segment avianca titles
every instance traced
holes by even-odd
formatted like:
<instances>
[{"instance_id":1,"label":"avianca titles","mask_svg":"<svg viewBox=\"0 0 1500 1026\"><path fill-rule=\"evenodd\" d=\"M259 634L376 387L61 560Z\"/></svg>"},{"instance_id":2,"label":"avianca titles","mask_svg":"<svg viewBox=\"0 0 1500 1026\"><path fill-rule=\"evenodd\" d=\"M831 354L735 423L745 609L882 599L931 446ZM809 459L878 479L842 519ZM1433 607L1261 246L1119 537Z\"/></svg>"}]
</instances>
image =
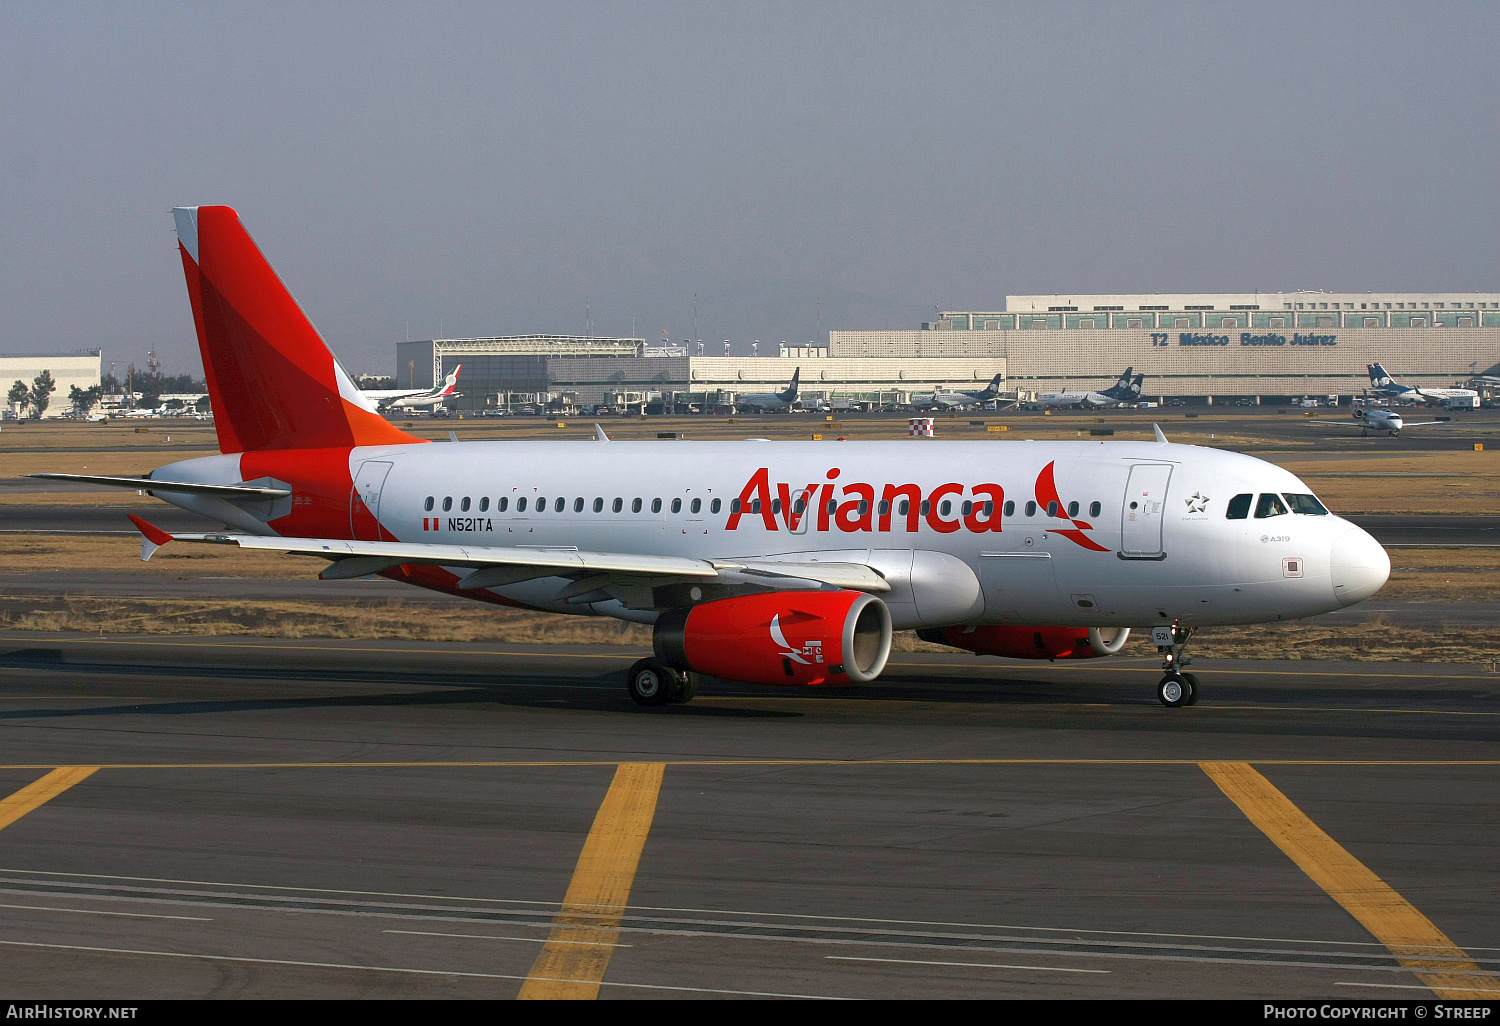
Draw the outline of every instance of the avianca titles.
<instances>
[{"instance_id":1,"label":"avianca titles","mask_svg":"<svg viewBox=\"0 0 1500 1026\"><path fill-rule=\"evenodd\" d=\"M225 524L223 533L172 536L136 516L145 558L174 540L303 553L325 558L324 580L372 574L489 603L652 623L654 654L627 671L626 689L643 706L687 701L700 674L758 684L858 684L876 680L886 665L893 630L917 629L923 637L977 653L1023 658L1090 658L1118 653L1133 629L1149 628L1164 663L1157 696L1167 707L1192 704L1200 691L1184 650L1200 625L1272 622L1334 611L1373 595L1389 577L1388 555L1365 531L1328 511L1294 474L1243 454L1156 441L1050 442L634 442L595 440L424 443L381 418L350 381L229 207L176 208L179 248L215 415L221 454L172 463L142 478L83 477L139 489Z\"/></svg>"}]
</instances>

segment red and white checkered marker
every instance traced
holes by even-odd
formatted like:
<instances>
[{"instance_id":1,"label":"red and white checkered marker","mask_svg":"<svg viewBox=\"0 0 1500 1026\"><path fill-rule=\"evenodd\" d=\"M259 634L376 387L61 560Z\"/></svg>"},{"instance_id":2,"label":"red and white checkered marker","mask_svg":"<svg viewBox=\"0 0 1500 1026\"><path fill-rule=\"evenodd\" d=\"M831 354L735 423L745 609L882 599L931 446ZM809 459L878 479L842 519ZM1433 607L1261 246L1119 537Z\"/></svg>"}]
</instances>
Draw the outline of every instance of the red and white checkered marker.
<instances>
[{"instance_id":1,"label":"red and white checkered marker","mask_svg":"<svg viewBox=\"0 0 1500 1026\"><path fill-rule=\"evenodd\" d=\"M909 418L909 437L934 437L934 418Z\"/></svg>"}]
</instances>

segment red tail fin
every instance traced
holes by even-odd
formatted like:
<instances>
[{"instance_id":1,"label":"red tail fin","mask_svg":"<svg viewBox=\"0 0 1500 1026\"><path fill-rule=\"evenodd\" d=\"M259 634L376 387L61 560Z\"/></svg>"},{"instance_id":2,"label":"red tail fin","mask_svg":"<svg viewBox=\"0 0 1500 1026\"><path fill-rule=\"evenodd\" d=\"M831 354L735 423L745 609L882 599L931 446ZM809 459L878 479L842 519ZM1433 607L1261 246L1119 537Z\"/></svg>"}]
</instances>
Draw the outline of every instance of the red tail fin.
<instances>
[{"instance_id":1,"label":"red tail fin","mask_svg":"<svg viewBox=\"0 0 1500 1026\"><path fill-rule=\"evenodd\" d=\"M363 398L240 222L235 210L222 206L174 208L178 237L221 451L227 453L296 448L333 448L365 445L421 442L388 423Z\"/></svg>"}]
</instances>

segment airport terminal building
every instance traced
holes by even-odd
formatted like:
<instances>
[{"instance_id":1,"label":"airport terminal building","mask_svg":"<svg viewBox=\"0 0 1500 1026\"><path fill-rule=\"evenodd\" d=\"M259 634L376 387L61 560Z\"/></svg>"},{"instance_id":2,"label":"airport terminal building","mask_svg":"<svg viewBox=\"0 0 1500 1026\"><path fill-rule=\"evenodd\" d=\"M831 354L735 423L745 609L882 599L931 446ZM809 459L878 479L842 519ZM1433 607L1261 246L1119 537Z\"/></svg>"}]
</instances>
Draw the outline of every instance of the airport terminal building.
<instances>
[{"instance_id":1,"label":"airport terminal building","mask_svg":"<svg viewBox=\"0 0 1500 1026\"><path fill-rule=\"evenodd\" d=\"M1366 366L1378 361L1401 382L1430 387L1449 386L1493 370L1500 361L1500 293L1294 293L1051 296L1009 296L1004 311L950 311L914 330L830 331L830 356L848 358L997 358L1005 361L1010 389L1049 392L1099 387L1112 381L1127 365L1147 375L1144 396L1229 396L1358 394L1368 382Z\"/></svg>"},{"instance_id":2,"label":"airport terminal building","mask_svg":"<svg viewBox=\"0 0 1500 1026\"><path fill-rule=\"evenodd\" d=\"M679 346L648 346L642 339L549 335L520 335L488 338L434 339L397 344L399 388L429 388L461 364L460 397L443 404L453 412L467 412L508 405L507 397L564 396L581 405L652 403L671 396L687 402L732 403L737 395L781 392L800 367L802 397L892 404L909 402L911 396L950 387L979 389L1007 369L1003 356L959 354L926 358L895 355L836 357L822 346L789 346L773 357L696 356Z\"/></svg>"}]
</instances>

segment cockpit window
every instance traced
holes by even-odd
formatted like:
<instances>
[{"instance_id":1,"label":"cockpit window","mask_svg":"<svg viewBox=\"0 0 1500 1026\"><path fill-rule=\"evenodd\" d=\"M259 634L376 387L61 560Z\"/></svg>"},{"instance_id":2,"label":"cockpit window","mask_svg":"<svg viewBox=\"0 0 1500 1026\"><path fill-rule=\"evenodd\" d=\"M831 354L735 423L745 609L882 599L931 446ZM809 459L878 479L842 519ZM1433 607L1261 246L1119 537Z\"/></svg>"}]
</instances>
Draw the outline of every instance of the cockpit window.
<instances>
[{"instance_id":1,"label":"cockpit window","mask_svg":"<svg viewBox=\"0 0 1500 1026\"><path fill-rule=\"evenodd\" d=\"M1253 493L1241 493L1233 497L1227 504L1226 519L1238 520L1248 518L1253 498Z\"/></svg>"},{"instance_id":2,"label":"cockpit window","mask_svg":"<svg viewBox=\"0 0 1500 1026\"><path fill-rule=\"evenodd\" d=\"M1281 500L1275 493L1262 493L1257 503L1254 516L1258 519L1284 515L1288 512Z\"/></svg>"},{"instance_id":3,"label":"cockpit window","mask_svg":"<svg viewBox=\"0 0 1500 1026\"><path fill-rule=\"evenodd\" d=\"M1327 515L1328 511L1314 495L1308 494L1283 493L1285 499L1293 512L1298 514L1313 515Z\"/></svg>"}]
</instances>

